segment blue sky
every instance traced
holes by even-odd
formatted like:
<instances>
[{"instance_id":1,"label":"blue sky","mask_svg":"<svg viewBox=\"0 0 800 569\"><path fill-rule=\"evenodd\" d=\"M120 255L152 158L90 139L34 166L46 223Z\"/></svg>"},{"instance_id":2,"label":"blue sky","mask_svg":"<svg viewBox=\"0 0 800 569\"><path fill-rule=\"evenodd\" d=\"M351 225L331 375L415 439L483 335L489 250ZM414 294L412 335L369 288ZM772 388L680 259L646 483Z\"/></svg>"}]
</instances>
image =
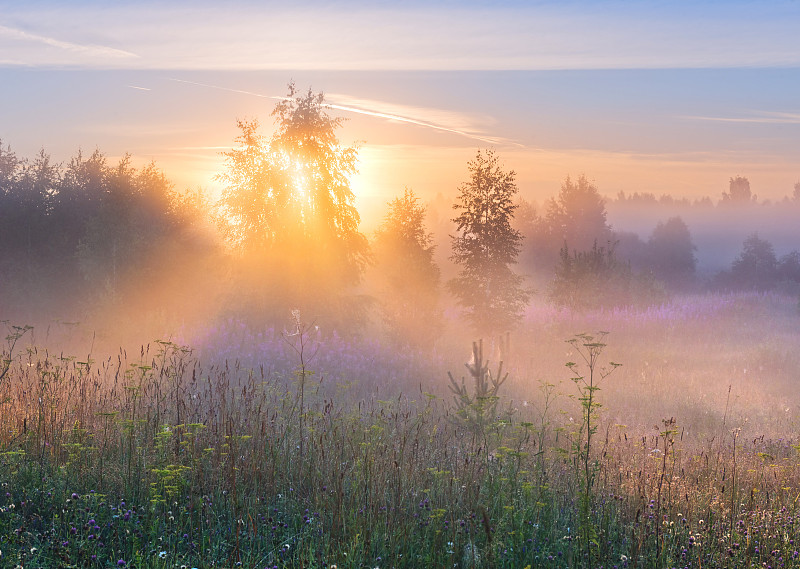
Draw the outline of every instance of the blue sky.
<instances>
[{"instance_id":1,"label":"blue sky","mask_svg":"<svg viewBox=\"0 0 800 569\"><path fill-rule=\"evenodd\" d=\"M776 198L789 193L800 174L800 2L332 2L0 2L0 139L26 157L43 147L58 160L98 147L113 158L130 151L139 160L155 160L178 185L214 188L213 175L221 167L220 151L234 143L236 117L259 117L268 134L271 108L289 80L324 91L348 122L339 134L344 142L361 141L361 177L355 184L365 207L376 207L409 185L423 194L453 193L477 147L495 146L507 166L516 170L522 192L539 200L555 193L565 175L587 173L608 196L620 190L719 196L731 175L747 175L760 196Z\"/></svg>"}]
</instances>

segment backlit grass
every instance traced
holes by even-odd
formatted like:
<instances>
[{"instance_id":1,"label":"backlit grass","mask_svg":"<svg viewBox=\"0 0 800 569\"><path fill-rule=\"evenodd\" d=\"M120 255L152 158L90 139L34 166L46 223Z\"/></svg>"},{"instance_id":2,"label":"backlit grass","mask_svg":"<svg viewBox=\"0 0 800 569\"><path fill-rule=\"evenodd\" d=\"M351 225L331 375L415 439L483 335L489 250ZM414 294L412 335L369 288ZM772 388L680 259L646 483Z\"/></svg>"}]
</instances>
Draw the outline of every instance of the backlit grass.
<instances>
[{"instance_id":1,"label":"backlit grass","mask_svg":"<svg viewBox=\"0 0 800 569\"><path fill-rule=\"evenodd\" d=\"M509 377L490 402L452 398L447 371L473 389L465 364L470 352L470 340L454 335L432 355L390 349L373 342L346 341L303 329L295 336L245 329L232 322L178 342L160 342L109 357L76 358L30 343L31 331L9 329L0 382L0 567L236 567L798 567L800 474L796 430L799 369L797 299L777 296L737 295L687 298L658 310L577 315L541 309L503 350ZM574 333L607 330L597 370L619 361L623 366L596 382L588 427L585 394L570 378L587 373ZM485 340L486 355L494 368L499 356ZM487 409L493 410L479 421L465 421Z\"/></svg>"}]
</instances>

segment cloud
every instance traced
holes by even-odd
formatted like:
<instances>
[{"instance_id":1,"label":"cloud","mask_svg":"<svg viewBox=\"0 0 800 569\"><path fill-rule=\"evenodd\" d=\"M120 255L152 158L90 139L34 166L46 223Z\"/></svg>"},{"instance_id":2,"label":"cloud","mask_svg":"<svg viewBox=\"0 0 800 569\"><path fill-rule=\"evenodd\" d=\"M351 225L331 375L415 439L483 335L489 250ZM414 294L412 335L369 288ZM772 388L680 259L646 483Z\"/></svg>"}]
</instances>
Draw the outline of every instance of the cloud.
<instances>
[{"instance_id":1,"label":"cloud","mask_svg":"<svg viewBox=\"0 0 800 569\"><path fill-rule=\"evenodd\" d=\"M765 111L760 111L753 114L753 116L741 117L703 116L682 116L681 118L692 120L717 122L740 123L769 124L800 124L800 113L773 112Z\"/></svg>"},{"instance_id":2,"label":"cloud","mask_svg":"<svg viewBox=\"0 0 800 569\"><path fill-rule=\"evenodd\" d=\"M339 101L328 104L329 108L420 126L426 128L454 134L490 144L519 144L501 137L490 136L476 125L474 118L470 115L437 109L388 103L380 101L362 99L340 94L327 94L329 101Z\"/></svg>"},{"instance_id":3,"label":"cloud","mask_svg":"<svg viewBox=\"0 0 800 569\"><path fill-rule=\"evenodd\" d=\"M138 58L136 54L123 50L101 45L76 43L45 36L6 26L0 25L0 38L6 38L6 50L26 52L33 54L39 53L26 48L26 44L41 44L62 51L93 58L108 59L123 59ZM35 56L29 63L37 64ZM17 57L16 61L26 61Z\"/></svg>"},{"instance_id":4,"label":"cloud","mask_svg":"<svg viewBox=\"0 0 800 569\"><path fill-rule=\"evenodd\" d=\"M7 27L18 37L65 50L93 50L123 67L156 69L391 70L502 70L723 67L800 65L795 29L800 7L796 2L757 3L744 1L718 2L564 2L507 3L494 6L478 3L440 5L376 3L346 1L334 3L265 3L245 2L213 3L208 1L165 3L144 0L140 3L119 2L98 7L93 1L77 0L66 10L53 0L10 7L3 18L25 23L24 28L39 30L34 34ZM99 31L129 49L120 50L90 43L70 43L53 38L63 28L80 37L95 37ZM61 61L48 52L31 52L25 61L43 66Z\"/></svg>"},{"instance_id":5,"label":"cloud","mask_svg":"<svg viewBox=\"0 0 800 569\"><path fill-rule=\"evenodd\" d=\"M520 146L517 142L504 138L489 135L479 128L473 116L446 110L395 104L334 93L325 95L328 101L325 106L335 110L364 115L397 122L405 123L429 129L445 132L491 144L500 145L510 144ZM288 100L285 96L268 95L261 93L192 81L172 78L172 81L208 88L276 100ZM490 121L484 117L485 122Z\"/></svg>"}]
</instances>

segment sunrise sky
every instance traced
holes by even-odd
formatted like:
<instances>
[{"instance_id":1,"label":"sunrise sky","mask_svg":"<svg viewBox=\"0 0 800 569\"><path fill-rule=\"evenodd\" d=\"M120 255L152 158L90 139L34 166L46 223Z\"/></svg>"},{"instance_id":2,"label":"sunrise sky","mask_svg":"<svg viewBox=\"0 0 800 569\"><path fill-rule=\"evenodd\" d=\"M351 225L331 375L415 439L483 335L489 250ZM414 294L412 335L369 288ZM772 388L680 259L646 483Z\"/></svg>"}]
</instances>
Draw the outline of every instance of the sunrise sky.
<instances>
[{"instance_id":1,"label":"sunrise sky","mask_svg":"<svg viewBox=\"0 0 800 569\"><path fill-rule=\"evenodd\" d=\"M800 1L605 2L554 1L532 2L205 2L0 1L0 139L19 155L31 157L42 147L58 161L98 148L114 160L128 151L138 164L154 160L179 187L220 190L213 177L223 165L220 153L234 145L236 118L259 118L265 135L273 129L270 113L291 79L301 88L324 92L334 114L348 118L339 135L342 143L360 142L360 176L353 182L364 217L371 218L407 185L425 197L453 195L466 174L466 164L479 148L494 147L507 168L516 170L523 195L539 201L556 193L564 176L585 173L606 196L637 191L718 198L732 175L745 175L760 198L778 199L791 192L800 175Z\"/></svg>"}]
</instances>

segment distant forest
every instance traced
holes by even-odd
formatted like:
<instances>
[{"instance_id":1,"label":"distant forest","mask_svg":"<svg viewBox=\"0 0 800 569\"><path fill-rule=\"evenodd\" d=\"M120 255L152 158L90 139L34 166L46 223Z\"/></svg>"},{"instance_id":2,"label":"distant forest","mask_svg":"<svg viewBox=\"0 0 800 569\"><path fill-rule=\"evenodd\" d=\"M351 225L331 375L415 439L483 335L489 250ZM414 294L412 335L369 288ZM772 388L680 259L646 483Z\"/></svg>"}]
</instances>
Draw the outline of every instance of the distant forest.
<instances>
[{"instance_id":1,"label":"distant forest","mask_svg":"<svg viewBox=\"0 0 800 569\"><path fill-rule=\"evenodd\" d=\"M19 322L53 318L73 319L141 314L167 323L184 322L189 314L199 317L227 315L278 320L295 302L275 298L296 288L296 277L270 299L256 298L290 260L271 266L247 265L241 252L231 244L231 199L215 204L199 193L179 192L154 164L134 169L130 155L112 164L102 152L79 153L66 164L55 164L44 151L31 158L18 157L9 146L0 145L0 318ZM506 263L522 278L512 313L531 298L579 309L660 303L673 294L717 290L777 290L800 294L800 236L796 222L800 213L800 182L792 195L775 202L758 201L746 177L735 176L717 201L708 198L692 201L643 193L604 199L593 183L584 177L566 178L556 196L537 206L516 197L507 211L512 251ZM459 243L453 204L441 197L425 205L409 190L389 203L381 230L366 238L353 262L353 274L341 281L354 301L338 305L339 314L324 314L321 306L311 306L314 316L346 330L341 314L386 322L389 335L410 338L414 325L402 319L415 306L417 320L441 318L445 289L463 301L454 279L443 286L440 281L455 274L459 248L469 248L467 233ZM325 274L318 273L308 292L325 289ZM353 227L352 239L362 238Z\"/></svg>"}]
</instances>

